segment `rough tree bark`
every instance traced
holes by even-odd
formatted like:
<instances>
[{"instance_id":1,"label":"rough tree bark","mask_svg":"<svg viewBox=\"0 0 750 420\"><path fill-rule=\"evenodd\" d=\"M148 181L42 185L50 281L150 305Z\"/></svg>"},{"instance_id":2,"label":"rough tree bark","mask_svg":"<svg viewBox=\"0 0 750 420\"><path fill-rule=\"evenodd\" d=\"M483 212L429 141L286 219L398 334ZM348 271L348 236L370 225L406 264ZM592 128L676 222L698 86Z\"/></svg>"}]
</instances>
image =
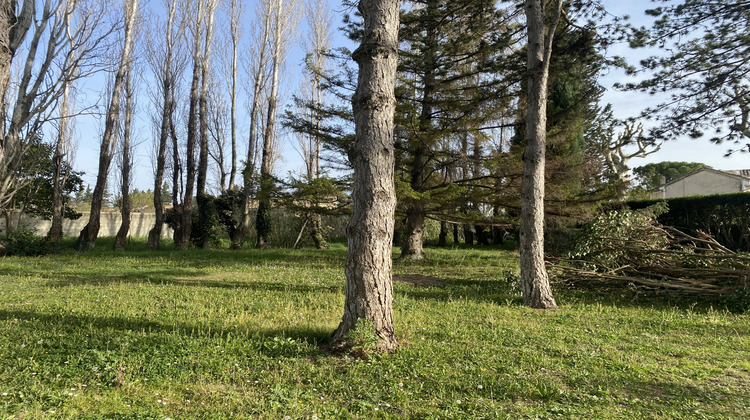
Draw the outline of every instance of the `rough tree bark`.
<instances>
[{"instance_id":1,"label":"rough tree bark","mask_svg":"<svg viewBox=\"0 0 750 420\"><path fill-rule=\"evenodd\" d=\"M351 219L347 227L349 249L345 267L346 286L343 320L332 336L332 345L346 347L348 333L362 320L372 328L378 339L376 346L380 351L393 351L397 346L393 325L392 305L393 301L391 248L393 238L395 205L393 120L396 102L394 91L398 50L399 0L361 0L358 7L364 21L363 42L352 55L359 67L357 90L352 98L355 123L356 139L349 153L354 172L352 196L353 206Z\"/></svg>"},{"instance_id":2,"label":"rough tree bark","mask_svg":"<svg viewBox=\"0 0 750 420\"><path fill-rule=\"evenodd\" d=\"M520 233L520 258L521 278L524 305L539 309L555 309L556 305L549 282L544 259L544 208L547 86L553 36L562 12L562 0L556 0L546 7L546 0L526 0L525 4L528 32L527 63L528 95L526 122L526 147L523 157L524 163ZM551 8L551 23L547 27L547 7Z\"/></svg>"},{"instance_id":3,"label":"rough tree bark","mask_svg":"<svg viewBox=\"0 0 750 420\"><path fill-rule=\"evenodd\" d=\"M125 21L124 30L124 42L120 57L119 63L112 88L112 93L106 117L104 133L100 147L99 165L96 184L93 193L89 221L80 233L77 245L78 250L89 250L94 248L100 227L100 218L110 165L113 156L114 140L117 130L117 122L120 116L120 99L122 88L132 53L136 19L138 7L138 0L132 0L124 6Z\"/></svg>"}]
</instances>

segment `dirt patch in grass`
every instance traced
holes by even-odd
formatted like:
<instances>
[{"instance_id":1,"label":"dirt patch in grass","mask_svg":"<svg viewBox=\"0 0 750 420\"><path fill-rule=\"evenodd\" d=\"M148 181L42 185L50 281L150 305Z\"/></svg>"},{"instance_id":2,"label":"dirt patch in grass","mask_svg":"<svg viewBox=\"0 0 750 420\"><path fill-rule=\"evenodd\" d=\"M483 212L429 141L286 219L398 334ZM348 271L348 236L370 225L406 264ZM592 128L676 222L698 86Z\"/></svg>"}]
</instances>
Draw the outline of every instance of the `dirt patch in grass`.
<instances>
[{"instance_id":1,"label":"dirt patch in grass","mask_svg":"<svg viewBox=\"0 0 750 420\"><path fill-rule=\"evenodd\" d=\"M439 278L431 276L426 276L418 274L393 274L393 280L397 282L405 283L414 286L439 286L442 284L443 280Z\"/></svg>"}]
</instances>

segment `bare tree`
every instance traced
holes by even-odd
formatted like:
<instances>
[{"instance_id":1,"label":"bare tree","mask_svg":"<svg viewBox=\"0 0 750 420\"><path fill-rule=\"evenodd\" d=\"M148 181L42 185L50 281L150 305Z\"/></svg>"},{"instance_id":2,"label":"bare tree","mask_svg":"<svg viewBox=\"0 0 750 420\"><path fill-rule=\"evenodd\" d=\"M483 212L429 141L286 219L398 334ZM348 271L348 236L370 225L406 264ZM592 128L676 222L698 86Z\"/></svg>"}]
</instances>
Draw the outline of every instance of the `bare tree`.
<instances>
[{"instance_id":1,"label":"bare tree","mask_svg":"<svg viewBox=\"0 0 750 420\"><path fill-rule=\"evenodd\" d=\"M321 82L326 65L327 58L326 54L330 47L332 20L325 0L315 0L307 3L306 16L308 31L305 60L306 78L301 90L310 96L306 99L313 106L305 107L301 110L309 120L310 125L313 129L313 134L303 135L299 140L301 150L305 161L307 181L312 183L321 176L321 140L318 134L322 124L322 117L319 111L324 105L324 90ZM314 212L309 212L306 218L310 227L309 233L317 249L322 249L328 247L322 235L323 226L320 213Z\"/></svg>"},{"instance_id":2,"label":"bare tree","mask_svg":"<svg viewBox=\"0 0 750 420\"><path fill-rule=\"evenodd\" d=\"M216 171L219 183L219 189L222 193L226 190L227 180L231 175L227 172L226 163L226 157L225 153L227 140L227 132L231 130L231 117L230 112L227 108L219 84L215 82L216 76L211 76L212 80L211 87L208 92L208 103L207 128L209 140L208 154L215 164Z\"/></svg>"},{"instance_id":3,"label":"bare tree","mask_svg":"<svg viewBox=\"0 0 750 420\"><path fill-rule=\"evenodd\" d=\"M628 173L630 169L628 165L629 161L633 158L644 158L649 155L658 152L661 147L661 143L655 143L650 139L645 138L643 135L644 130L642 124L637 124L633 121L625 122L625 126L623 131L615 137L613 132L604 139L609 140L608 144L603 145L603 153L608 169L621 181L628 181ZM624 149L635 145L635 150L628 152Z\"/></svg>"},{"instance_id":4,"label":"bare tree","mask_svg":"<svg viewBox=\"0 0 750 420\"><path fill-rule=\"evenodd\" d=\"M187 140L186 179L183 200L180 209L180 232L175 234L175 242L179 249L187 249L192 229L192 202L196 176L195 153L196 140L199 135L197 131L199 113L201 65L203 59L201 51L203 34L204 0L197 0L197 9L190 26L193 35L192 56L193 64L187 127Z\"/></svg>"},{"instance_id":5,"label":"bare tree","mask_svg":"<svg viewBox=\"0 0 750 420\"><path fill-rule=\"evenodd\" d=\"M270 82L266 118L266 124L264 129L260 173L260 183L258 195L258 208L256 217L257 247L264 248L268 246L268 237L271 228L270 215L271 204L270 199L273 186L272 171L272 165L274 158L275 126L280 82L279 74L287 55L291 37L296 29L297 18L296 14L297 0L287 0L286 5L284 0L263 0L271 2L269 6L272 12L270 39L271 49L271 61Z\"/></svg>"},{"instance_id":6,"label":"bare tree","mask_svg":"<svg viewBox=\"0 0 750 420\"><path fill-rule=\"evenodd\" d=\"M203 42L203 51L201 63L201 87L199 97L199 160L197 176L196 199L198 210L199 229L198 233L201 248L206 248L210 246L211 235L208 233L211 228L208 221L211 217L211 201L206 191L206 185L208 173L209 145L208 121L209 117L208 102L208 93L211 65L211 55L214 32L214 19L218 0L206 0L205 23L205 38Z\"/></svg>"},{"instance_id":7,"label":"bare tree","mask_svg":"<svg viewBox=\"0 0 750 420\"><path fill-rule=\"evenodd\" d=\"M100 0L47 0L38 8L35 1L25 0L19 14L15 14L15 2L4 2L0 7L0 95L2 102L0 109L0 208L5 208L13 199L13 194L34 179L19 171L30 146L38 139L43 128L47 124L58 119L60 114L56 108L60 103L65 90L75 80L86 77L101 69L100 52L112 29L104 25L107 10ZM11 63L17 58L22 58L15 72L11 70Z\"/></svg>"},{"instance_id":8,"label":"bare tree","mask_svg":"<svg viewBox=\"0 0 750 420\"><path fill-rule=\"evenodd\" d=\"M116 143L115 138L117 134L117 124L120 117L121 95L132 56L134 41L136 19L138 15L138 0L124 0L122 6L124 23L123 28L123 43L119 58L119 62L112 87L112 92L106 115L102 140L100 146L99 164L96 183L93 194L89 220L86 226L81 230L78 240L77 249L82 250L89 250L94 248L100 227L100 218L110 165L112 160Z\"/></svg>"},{"instance_id":9,"label":"bare tree","mask_svg":"<svg viewBox=\"0 0 750 420\"><path fill-rule=\"evenodd\" d=\"M50 243L57 244L61 241L63 234L63 189L69 175L69 171L63 171L65 162L72 152L72 133L71 90L76 68L70 68L71 75L66 76L63 86L61 101L59 107L60 114L58 128L58 135L55 142L52 160L53 167L52 210L51 225L46 237ZM69 20L66 31L70 48L75 47Z\"/></svg>"},{"instance_id":10,"label":"bare tree","mask_svg":"<svg viewBox=\"0 0 750 420\"><path fill-rule=\"evenodd\" d=\"M524 163L520 233L520 256L521 278L524 304L536 309L553 309L557 306L552 293L544 261L544 211L547 88L553 37L562 13L562 0L554 0L548 4L543 0L525 0L528 36L527 59L528 97L526 121L526 147L523 158Z\"/></svg>"},{"instance_id":11,"label":"bare tree","mask_svg":"<svg viewBox=\"0 0 750 420\"><path fill-rule=\"evenodd\" d=\"M240 228L236 231L237 235L232 240L232 248L241 248L250 226L250 210L252 197L255 192L255 173L257 168L259 136L262 127L262 110L266 99L264 93L268 76L267 72L271 54L269 47L269 40L271 36L271 29L272 9L269 0L257 2L256 15L261 19L252 26L256 29L251 32L251 41L252 45L251 58L249 65L251 103L250 108L250 123L247 155L245 165L242 172L243 178L242 215L240 221Z\"/></svg>"},{"instance_id":12,"label":"bare tree","mask_svg":"<svg viewBox=\"0 0 750 420\"><path fill-rule=\"evenodd\" d=\"M378 339L377 348L383 351L392 351L397 345L393 327L392 303L393 299L391 254L396 200L394 177L395 156L393 130L393 121L396 102L394 90L398 56L399 0L360 0L358 8L365 22L362 43L352 55L359 67L357 90L352 98L356 137L349 154L354 171L352 216L347 228L349 248L345 267L346 287L343 319L331 338L334 346L346 345L348 332L357 327L373 328Z\"/></svg>"},{"instance_id":13,"label":"bare tree","mask_svg":"<svg viewBox=\"0 0 750 420\"><path fill-rule=\"evenodd\" d=\"M242 7L237 0L231 0L230 19L230 35L232 51L231 54L231 64L230 68L231 76L229 84L231 111L230 124L231 146L231 167L229 177L228 189L232 189L235 187L237 168L237 129L236 125L237 109L238 71L238 58L239 36L240 33L239 24L242 14Z\"/></svg>"},{"instance_id":14,"label":"bare tree","mask_svg":"<svg viewBox=\"0 0 750 420\"><path fill-rule=\"evenodd\" d=\"M121 224L115 238L114 249L118 251L125 251L127 240L131 222L131 206L130 193L132 162L132 143L131 139L132 131L132 121L134 110L134 93L132 77L132 71L133 67L132 61L127 63L127 70L125 74L124 89L125 101L120 160L121 160L121 204L120 208L121 216Z\"/></svg>"},{"instance_id":15,"label":"bare tree","mask_svg":"<svg viewBox=\"0 0 750 420\"><path fill-rule=\"evenodd\" d=\"M199 160L196 191L199 198L206 193L206 186L208 162L208 99L209 75L211 67L211 55L214 31L214 22L217 0L206 0L204 20L205 28L203 44L203 52L200 64L200 73L201 85L199 97Z\"/></svg>"},{"instance_id":16,"label":"bare tree","mask_svg":"<svg viewBox=\"0 0 750 420\"><path fill-rule=\"evenodd\" d=\"M149 249L158 249L160 242L164 220L164 204L162 200L167 151L170 135L170 130L174 125L175 102L174 97L179 69L175 69L175 48L177 37L175 32L180 33L180 27L175 28L175 20L177 9L177 0L168 0L165 4L167 11L166 27L163 42L157 41L150 43L149 60L159 82L161 115L159 123L159 133L156 157L156 163L154 183L154 197L155 219L154 227L149 231L148 240ZM178 168L173 168L175 174L179 174Z\"/></svg>"}]
</instances>

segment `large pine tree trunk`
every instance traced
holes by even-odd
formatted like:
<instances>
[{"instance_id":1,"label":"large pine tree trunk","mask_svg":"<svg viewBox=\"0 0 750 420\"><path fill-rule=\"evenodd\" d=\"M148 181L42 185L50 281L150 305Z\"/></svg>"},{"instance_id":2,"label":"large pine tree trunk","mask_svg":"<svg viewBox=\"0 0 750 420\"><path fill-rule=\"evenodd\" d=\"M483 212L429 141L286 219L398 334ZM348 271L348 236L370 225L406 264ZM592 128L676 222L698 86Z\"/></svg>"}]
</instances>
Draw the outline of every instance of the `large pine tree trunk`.
<instances>
[{"instance_id":1,"label":"large pine tree trunk","mask_svg":"<svg viewBox=\"0 0 750 420\"><path fill-rule=\"evenodd\" d=\"M520 235L520 259L521 279L524 304L536 309L554 309L556 305L550 286L544 259L544 209L545 175L546 121L547 86L552 39L561 13L561 0L554 1L553 22L549 28L545 28L545 2L537 0L527 0L525 5L528 29L527 73L528 81L528 92L526 124L526 148L524 154L524 165Z\"/></svg>"},{"instance_id":2,"label":"large pine tree trunk","mask_svg":"<svg viewBox=\"0 0 750 420\"><path fill-rule=\"evenodd\" d=\"M438 242L438 246L442 247L446 247L447 245L447 239L448 233L447 222L441 220L440 225L440 230Z\"/></svg>"},{"instance_id":3,"label":"large pine tree trunk","mask_svg":"<svg viewBox=\"0 0 750 420\"><path fill-rule=\"evenodd\" d=\"M421 260L424 258L423 247L424 223L425 216L424 207L420 202L413 201L406 210L406 222L404 242L402 246L401 258L412 260Z\"/></svg>"},{"instance_id":4,"label":"large pine tree trunk","mask_svg":"<svg viewBox=\"0 0 750 420\"><path fill-rule=\"evenodd\" d=\"M423 192L425 188L425 182L428 170L428 155L432 146L432 125L436 85L436 73L438 65L436 55L438 47L438 38L437 27L431 26L426 37L427 43L423 60L423 79L424 83L419 124L419 133L412 138L413 156L410 186L414 192ZM406 259L421 260L424 256L423 248L424 222L426 213L424 204L421 199L411 199L406 211L406 221L405 242L402 248L401 257ZM434 2L428 2L426 8L433 8L437 6Z\"/></svg>"},{"instance_id":5,"label":"large pine tree trunk","mask_svg":"<svg viewBox=\"0 0 750 420\"><path fill-rule=\"evenodd\" d=\"M355 122L356 139L350 152L350 160L354 169L354 181L352 193L353 209L347 232L349 248L345 267L346 279L346 292L343 319L331 338L334 346L346 344L347 334L363 319L378 337L377 349L391 352L397 345L393 325L392 305L393 301L391 248L393 238L395 205L393 120L395 108L394 89L398 50L399 0L361 0L358 8L364 18L364 31L362 43L352 56L359 65L358 86L352 99Z\"/></svg>"},{"instance_id":6,"label":"large pine tree trunk","mask_svg":"<svg viewBox=\"0 0 750 420\"><path fill-rule=\"evenodd\" d=\"M323 236L323 227L322 218L320 214L316 213L310 213L310 235L317 249L326 249L328 245Z\"/></svg>"}]
</instances>

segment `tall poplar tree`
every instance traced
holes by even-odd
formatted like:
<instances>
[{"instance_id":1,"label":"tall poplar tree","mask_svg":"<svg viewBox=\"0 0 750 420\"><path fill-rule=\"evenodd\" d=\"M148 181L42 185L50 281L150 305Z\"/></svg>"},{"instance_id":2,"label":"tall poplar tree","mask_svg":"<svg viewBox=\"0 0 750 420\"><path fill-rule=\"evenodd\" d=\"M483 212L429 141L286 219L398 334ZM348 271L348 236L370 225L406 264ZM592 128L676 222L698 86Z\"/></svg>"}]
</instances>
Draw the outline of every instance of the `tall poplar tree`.
<instances>
[{"instance_id":1,"label":"tall poplar tree","mask_svg":"<svg viewBox=\"0 0 750 420\"><path fill-rule=\"evenodd\" d=\"M138 0L124 0L122 5L124 20L123 32L124 31L123 43L112 88L112 92L105 119L104 130L100 147L99 165L95 187L93 193L89 221L80 232L77 244L78 250L89 250L94 248L100 227L100 220L104 197L106 192L107 182L110 167L113 156L118 122L120 118L121 96L130 61L133 53L136 21L138 14Z\"/></svg>"}]
</instances>

